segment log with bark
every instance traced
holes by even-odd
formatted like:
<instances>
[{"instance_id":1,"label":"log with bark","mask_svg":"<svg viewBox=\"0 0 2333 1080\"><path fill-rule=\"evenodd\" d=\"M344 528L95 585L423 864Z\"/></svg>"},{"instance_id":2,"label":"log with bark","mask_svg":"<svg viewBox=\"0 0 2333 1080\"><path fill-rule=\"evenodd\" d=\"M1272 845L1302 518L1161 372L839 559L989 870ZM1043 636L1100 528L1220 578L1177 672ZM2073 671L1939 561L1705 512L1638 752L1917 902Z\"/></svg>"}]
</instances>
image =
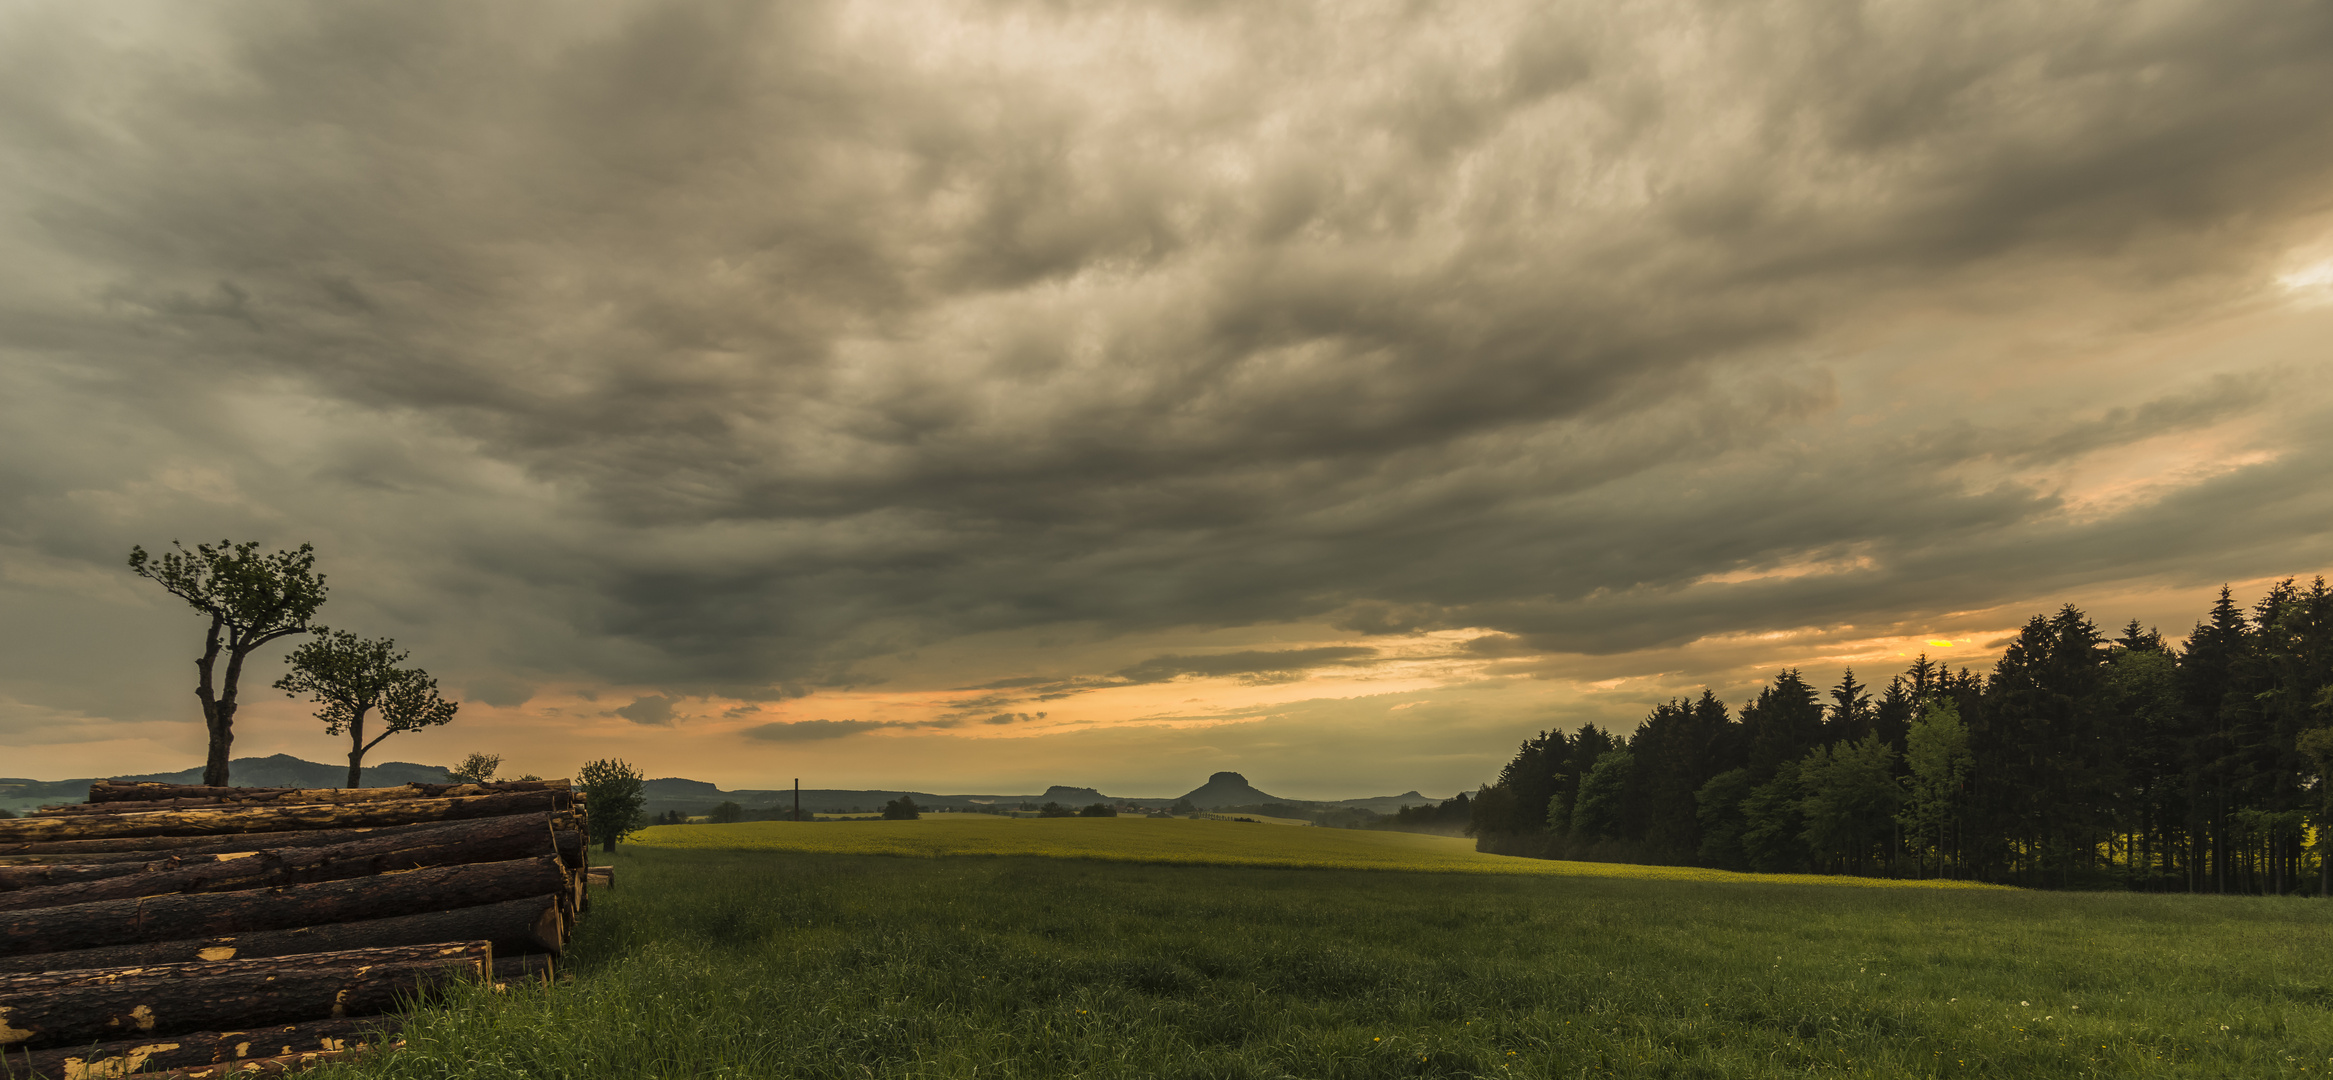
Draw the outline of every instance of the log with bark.
<instances>
[{"instance_id":1,"label":"log with bark","mask_svg":"<svg viewBox=\"0 0 2333 1080\"><path fill-rule=\"evenodd\" d=\"M256 1078L280 1076L350 1059L373 1052L372 1048L357 1047L339 1051L313 1051L268 1058L258 1058L137 1075L137 1080L250 1080ZM391 1042L379 1048L393 1051L403 1046L402 1040Z\"/></svg>"},{"instance_id":2,"label":"log with bark","mask_svg":"<svg viewBox=\"0 0 2333 1080\"><path fill-rule=\"evenodd\" d=\"M180 894L132 899L105 900L60 907L0 912L0 957L146 941L165 941L311 926L445 910L526 897L564 894L567 873L556 858L540 858L439 867L359 879L236 892Z\"/></svg>"},{"instance_id":3,"label":"log with bark","mask_svg":"<svg viewBox=\"0 0 2333 1080\"><path fill-rule=\"evenodd\" d=\"M193 836L297 830L377 827L560 810L567 797L563 792L543 791L346 805L316 804L37 817L0 820L0 845L141 837Z\"/></svg>"},{"instance_id":4,"label":"log with bark","mask_svg":"<svg viewBox=\"0 0 2333 1080\"><path fill-rule=\"evenodd\" d=\"M77 806L124 802L145 802L192 799L219 800L251 805L275 803L343 802L350 803L458 795L570 790L570 782L564 779L543 781L505 781L482 784L413 784L371 788L308 788L212 787L141 782L129 784L100 779L92 784L87 802Z\"/></svg>"},{"instance_id":5,"label":"log with bark","mask_svg":"<svg viewBox=\"0 0 2333 1080\"><path fill-rule=\"evenodd\" d=\"M346 879L426 867L558 855L548 812L437 825L422 831L384 836L362 836L335 846L179 857L145 864L113 864L87 868L82 880L0 892L0 911L59 906L109 899L198 892L220 892ZM67 868L47 868L58 874Z\"/></svg>"},{"instance_id":6,"label":"log with bark","mask_svg":"<svg viewBox=\"0 0 2333 1080\"><path fill-rule=\"evenodd\" d=\"M587 875L591 886L609 889L613 889L614 866L610 865L588 867Z\"/></svg>"},{"instance_id":7,"label":"log with bark","mask_svg":"<svg viewBox=\"0 0 2333 1080\"><path fill-rule=\"evenodd\" d=\"M492 972L491 944L480 941L308 954L281 958L0 976L0 1044L30 1049L59 1048L129 1037L156 1036L384 1013L456 979L483 980Z\"/></svg>"},{"instance_id":8,"label":"log with bark","mask_svg":"<svg viewBox=\"0 0 2333 1080\"><path fill-rule=\"evenodd\" d=\"M148 1070L166 1070L278 1057L295 1054L338 1051L378 1044L393 1035L398 1026L393 1016L379 1015L266 1026L230 1031L209 1031L172 1036L135 1038L39 1050L12 1050L4 1056L9 1075L29 1074L60 1080L70 1077L116 1077Z\"/></svg>"},{"instance_id":9,"label":"log with bark","mask_svg":"<svg viewBox=\"0 0 2333 1080\"><path fill-rule=\"evenodd\" d=\"M369 828L234 834L222 836L141 837L0 846L0 851L13 851L17 854L0 854L0 891L113 876L93 869L99 866L130 866L118 873L142 873L137 864L156 862L175 856L220 855L288 848L330 847L363 838L403 835L444 827L445 822L423 822L410 825ZM571 815L554 814L549 817L559 855L567 865L581 868L588 853L588 836L573 826ZM72 872L53 875L48 872L61 868Z\"/></svg>"},{"instance_id":10,"label":"log with bark","mask_svg":"<svg viewBox=\"0 0 2333 1080\"><path fill-rule=\"evenodd\" d=\"M475 940L490 940L498 958L561 952L565 922L556 896L544 895L437 912L224 936L111 945L67 951L0 956L0 974L264 958L317 952Z\"/></svg>"}]
</instances>

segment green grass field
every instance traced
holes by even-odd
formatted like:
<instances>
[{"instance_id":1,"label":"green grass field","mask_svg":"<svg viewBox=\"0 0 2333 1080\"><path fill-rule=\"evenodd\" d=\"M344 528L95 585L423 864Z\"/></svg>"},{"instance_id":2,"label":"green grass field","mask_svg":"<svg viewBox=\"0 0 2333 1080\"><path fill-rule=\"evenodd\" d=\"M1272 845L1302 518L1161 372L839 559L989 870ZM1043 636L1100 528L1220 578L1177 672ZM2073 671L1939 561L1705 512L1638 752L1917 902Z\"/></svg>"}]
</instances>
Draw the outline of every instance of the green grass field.
<instances>
[{"instance_id":1,"label":"green grass field","mask_svg":"<svg viewBox=\"0 0 2333 1080\"><path fill-rule=\"evenodd\" d=\"M1756 875L1690 868L1540 860L1477 853L1469 839L1395 832L1279 827L1226 820L1119 818L1015 818L976 814L947 814L911 821L871 821L842 823L756 822L717 826L659 826L642 831L634 840L639 847L699 851L749 851L925 857L968 856L1028 856L1181 865L1418 871L1477 874L1620 877L1661 880L1736 881L1858 887L1994 888L1962 882L1918 882L1820 875Z\"/></svg>"},{"instance_id":2,"label":"green grass field","mask_svg":"<svg viewBox=\"0 0 2333 1080\"><path fill-rule=\"evenodd\" d=\"M1759 880L1165 864L1130 861L1145 844L1187 861L1196 832L1145 831L1145 821L1004 822L1078 828L1103 857L957 856L969 833L913 829L945 822L677 828L617 855L619 889L599 893L558 986L473 993L412 1020L406 1048L325 1075L422 1078L821 1077L1393 1078L1398 1077L2317 1077L2333 1069L2333 974L2325 949L2333 908L2314 901L1946 889L1865 889ZM1336 830L1197 822L1227 832L1218 852L1284 835L1347 844ZM1466 850L1367 833L1404 858L1467 866ZM918 858L798 850L807 845L888 845ZM1067 850L1072 833L1015 834ZM715 850L722 832L762 850ZM1321 848L1321 861L1358 858L1350 848Z\"/></svg>"}]
</instances>

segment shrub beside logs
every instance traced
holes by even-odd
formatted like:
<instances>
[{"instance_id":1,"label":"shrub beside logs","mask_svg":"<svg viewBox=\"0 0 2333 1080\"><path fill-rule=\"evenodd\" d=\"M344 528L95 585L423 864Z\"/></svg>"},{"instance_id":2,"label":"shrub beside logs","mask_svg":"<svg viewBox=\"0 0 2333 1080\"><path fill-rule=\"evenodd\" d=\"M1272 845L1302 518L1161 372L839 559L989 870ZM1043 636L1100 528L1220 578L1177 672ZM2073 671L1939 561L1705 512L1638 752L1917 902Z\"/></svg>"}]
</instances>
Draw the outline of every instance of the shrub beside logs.
<instances>
[{"instance_id":1,"label":"shrub beside logs","mask_svg":"<svg viewBox=\"0 0 2333 1080\"><path fill-rule=\"evenodd\" d=\"M216 788L100 782L92 786L90 802L0 822L0 1047L12 1075L92 1076L175 1069L291 1070L382 1040L395 1024L381 1015L458 978L509 983L547 979L590 894L585 821L566 781L345 790Z\"/></svg>"}]
</instances>

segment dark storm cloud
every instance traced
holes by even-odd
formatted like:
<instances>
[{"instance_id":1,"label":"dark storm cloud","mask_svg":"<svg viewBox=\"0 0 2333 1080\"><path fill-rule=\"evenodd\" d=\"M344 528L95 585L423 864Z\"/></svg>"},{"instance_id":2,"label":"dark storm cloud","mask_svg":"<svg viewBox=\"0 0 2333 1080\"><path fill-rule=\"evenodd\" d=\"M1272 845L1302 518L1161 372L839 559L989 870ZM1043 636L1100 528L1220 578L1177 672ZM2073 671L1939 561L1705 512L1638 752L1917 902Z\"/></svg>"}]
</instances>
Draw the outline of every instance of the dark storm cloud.
<instances>
[{"instance_id":1,"label":"dark storm cloud","mask_svg":"<svg viewBox=\"0 0 2333 1080\"><path fill-rule=\"evenodd\" d=\"M674 720L674 705L678 703L678 699L661 696L640 697L627 705L615 709L612 714L642 725L657 726L670 726Z\"/></svg>"},{"instance_id":2,"label":"dark storm cloud","mask_svg":"<svg viewBox=\"0 0 2333 1080\"><path fill-rule=\"evenodd\" d=\"M1535 648L1602 651L1945 603L1964 605L2134 573L2289 557L2323 537L2320 440L2162 503L2079 523L2050 489L1965 471L2054 463L2244 416L2303 431L2320 405L2243 374L2169 393L2112 385L2008 419L1912 413L1869 430L1824 425L1846 401L1832 340L1936 303L2026 311L2056 296L2135 295L2163 317L2225 304L2327 199L2333 136L2333 7L2268 0L2130 9L1932 4L1010 7L648 4L479 8L408 4L156 6L117 26L76 5L23 6L0 19L0 160L10 171L0 309L11 442L46 449L0 466L0 540L16 565L60 568L24 593L47 607L86 602L68 578L136 542L227 532L327 538L362 613L467 664L664 688L615 712L663 725L675 693L789 695L866 683L863 662L974 631L1064 623L1118 632L1325 617L1366 633L1483 625ZM1165 656L1116 674L1121 684L1202 674L1270 681L1349 657ZM962 721L1113 679L998 684ZM1697 586L1707 576L1829 558L1874 569ZM772 739L865 730L812 721L753 729Z\"/></svg>"}]
</instances>

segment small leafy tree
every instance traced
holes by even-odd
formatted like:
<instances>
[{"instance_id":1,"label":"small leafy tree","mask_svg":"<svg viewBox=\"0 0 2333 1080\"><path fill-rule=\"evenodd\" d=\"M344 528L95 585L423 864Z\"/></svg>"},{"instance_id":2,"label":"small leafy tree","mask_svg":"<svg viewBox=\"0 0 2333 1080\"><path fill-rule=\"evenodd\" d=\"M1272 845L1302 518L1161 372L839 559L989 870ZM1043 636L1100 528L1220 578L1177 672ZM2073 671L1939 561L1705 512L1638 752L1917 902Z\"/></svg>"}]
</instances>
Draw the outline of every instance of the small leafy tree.
<instances>
[{"instance_id":1,"label":"small leafy tree","mask_svg":"<svg viewBox=\"0 0 2333 1080\"><path fill-rule=\"evenodd\" d=\"M1198 808L1186 797L1179 800L1169 809L1168 813L1179 816L1193 815L1199 812Z\"/></svg>"},{"instance_id":2,"label":"small leafy tree","mask_svg":"<svg viewBox=\"0 0 2333 1080\"><path fill-rule=\"evenodd\" d=\"M884 820L915 820L920 818L922 809L913 802L911 797L904 795L898 799L887 802L881 811Z\"/></svg>"},{"instance_id":3,"label":"small leafy tree","mask_svg":"<svg viewBox=\"0 0 2333 1080\"><path fill-rule=\"evenodd\" d=\"M1907 737L1906 760L1910 775L1904 778L1907 800L1897 819L1920 844L1933 843L1939 877L1946 872L1949 853L1947 831L1957 817L1962 790L1973 760L1969 745L1969 734L1955 704L1947 698L1929 701L1921 717L1912 723Z\"/></svg>"},{"instance_id":4,"label":"small leafy tree","mask_svg":"<svg viewBox=\"0 0 2333 1080\"><path fill-rule=\"evenodd\" d=\"M236 544L223 540L219 545L199 544L190 552L173 540L174 551L152 557L140 546L134 546L127 560L133 572L154 582L210 618L203 655L196 660L199 676L196 692L209 735L203 784L227 786L240 674L250 654L272 641L309 630L308 621L326 599L325 578L313 572L313 545L303 543L297 549L261 554L257 541ZM223 671L217 666L222 654L227 659Z\"/></svg>"},{"instance_id":5,"label":"small leafy tree","mask_svg":"<svg viewBox=\"0 0 2333 1080\"><path fill-rule=\"evenodd\" d=\"M586 792L586 810L591 838L602 844L605 851L613 852L618 842L639 829L645 802L643 791L644 777L637 769L619 759L601 759L587 763L579 769L578 777Z\"/></svg>"},{"instance_id":6,"label":"small leafy tree","mask_svg":"<svg viewBox=\"0 0 2333 1080\"><path fill-rule=\"evenodd\" d=\"M459 783L483 784L493 782L502 760L502 756L473 752L466 756L459 765L449 770L449 776Z\"/></svg>"},{"instance_id":7,"label":"small leafy tree","mask_svg":"<svg viewBox=\"0 0 2333 1080\"><path fill-rule=\"evenodd\" d=\"M1038 808L1039 816L1048 818L1055 817L1069 817L1075 814L1074 810L1054 801L1048 801Z\"/></svg>"},{"instance_id":8,"label":"small leafy tree","mask_svg":"<svg viewBox=\"0 0 2333 1080\"><path fill-rule=\"evenodd\" d=\"M719 824L735 823L742 820L744 812L742 805L733 801L724 801L713 808L708 815L708 822Z\"/></svg>"},{"instance_id":9,"label":"small leafy tree","mask_svg":"<svg viewBox=\"0 0 2333 1080\"><path fill-rule=\"evenodd\" d=\"M389 735L449 723L460 707L440 697L436 681L421 669L398 667L407 657L391 639L363 639L352 633L317 627L315 639L293 650L290 671L273 685L291 697L305 693L320 706L315 715L324 721L328 735L347 735L350 740L348 788L360 787L363 757ZM377 711L382 730L368 741L366 737L367 717Z\"/></svg>"},{"instance_id":10,"label":"small leafy tree","mask_svg":"<svg viewBox=\"0 0 2333 1080\"><path fill-rule=\"evenodd\" d=\"M1079 812L1079 816L1092 818L1111 817L1119 816L1115 807L1105 803L1096 803L1082 808Z\"/></svg>"}]
</instances>

